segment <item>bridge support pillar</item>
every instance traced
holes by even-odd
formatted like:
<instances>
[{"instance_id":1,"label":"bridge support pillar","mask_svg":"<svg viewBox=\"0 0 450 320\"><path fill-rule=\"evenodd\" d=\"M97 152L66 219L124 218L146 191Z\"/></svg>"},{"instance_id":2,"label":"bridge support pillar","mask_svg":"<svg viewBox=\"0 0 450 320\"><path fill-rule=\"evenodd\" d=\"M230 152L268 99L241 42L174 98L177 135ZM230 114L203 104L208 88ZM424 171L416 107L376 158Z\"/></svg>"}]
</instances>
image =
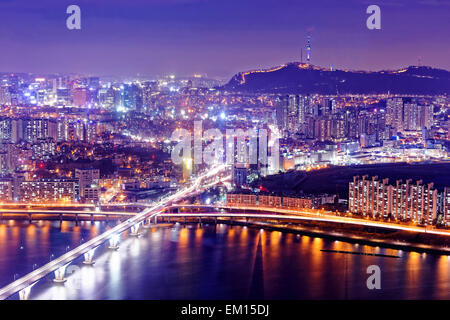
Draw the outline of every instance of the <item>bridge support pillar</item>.
<instances>
[{"instance_id":1,"label":"bridge support pillar","mask_svg":"<svg viewBox=\"0 0 450 320\"><path fill-rule=\"evenodd\" d=\"M67 279L65 277L65 272L67 265L66 265L59 268L55 271L55 278L53 280L54 282L59 283L64 283Z\"/></svg>"},{"instance_id":2,"label":"bridge support pillar","mask_svg":"<svg viewBox=\"0 0 450 320\"><path fill-rule=\"evenodd\" d=\"M59 216L60 223L62 223L62 213L60 213Z\"/></svg>"},{"instance_id":3,"label":"bridge support pillar","mask_svg":"<svg viewBox=\"0 0 450 320\"><path fill-rule=\"evenodd\" d=\"M91 249L91 250L85 253L84 255L84 259L83 264L90 265L91 265L95 264L95 261L93 259L95 249Z\"/></svg>"},{"instance_id":4,"label":"bridge support pillar","mask_svg":"<svg viewBox=\"0 0 450 320\"><path fill-rule=\"evenodd\" d=\"M139 229L140 223L138 223L134 225L131 228L131 234L129 235L134 236L139 236L139 231L138 233Z\"/></svg>"},{"instance_id":5,"label":"bridge support pillar","mask_svg":"<svg viewBox=\"0 0 450 320\"><path fill-rule=\"evenodd\" d=\"M246 216L245 220L248 225L249 218L247 217Z\"/></svg>"},{"instance_id":6,"label":"bridge support pillar","mask_svg":"<svg viewBox=\"0 0 450 320\"><path fill-rule=\"evenodd\" d=\"M170 223L170 217L168 217L168 223Z\"/></svg>"},{"instance_id":7,"label":"bridge support pillar","mask_svg":"<svg viewBox=\"0 0 450 320\"><path fill-rule=\"evenodd\" d=\"M91 223L95 222L94 221L94 216L92 213L90 217L91 219Z\"/></svg>"},{"instance_id":8,"label":"bridge support pillar","mask_svg":"<svg viewBox=\"0 0 450 320\"><path fill-rule=\"evenodd\" d=\"M79 222L78 218L78 214L75 214L75 219L76 225L77 227Z\"/></svg>"},{"instance_id":9,"label":"bridge support pillar","mask_svg":"<svg viewBox=\"0 0 450 320\"><path fill-rule=\"evenodd\" d=\"M186 217L184 217L184 224L186 224Z\"/></svg>"},{"instance_id":10,"label":"bridge support pillar","mask_svg":"<svg viewBox=\"0 0 450 320\"><path fill-rule=\"evenodd\" d=\"M105 221L108 222L109 222L108 215L105 215Z\"/></svg>"},{"instance_id":11,"label":"bridge support pillar","mask_svg":"<svg viewBox=\"0 0 450 320\"><path fill-rule=\"evenodd\" d=\"M217 215L215 218L215 223L217 226L218 220Z\"/></svg>"},{"instance_id":12,"label":"bridge support pillar","mask_svg":"<svg viewBox=\"0 0 450 320\"><path fill-rule=\"evenodd\" d=\"M32 214L29 214L29 222L31 225L32 221Z\"/></svg>"},{"instance_id":13,"label":"bridge support pillar","mask_svg":"<svg viewBox=\"0 0 450 320\"><path fill-rule=\"evenodd\" d=\"M199 222L200 226L202 223L202 219L203 218L199 217Z\"/></svg>"},{"instance_id":14,"label":"bridge support pillar","mask_svg":"<svg viewBox=\"0 0 450 320\"><path fill-rule=\"evenodd\" d=\"M34 283L29 286L19 291L19 299L22 300L28 300L30 295L31 289L34 285L36 283Z\"/></svg>"},{"instance_id":15,"label":"bridge support pillar","mask_svg":"<svg viewBox=\"0 0 450 320\"><path fill-rule=\"evenodd\" d=\"M116 250L119 248L119 235L113 235L109 240L109 249Z\"/></svg>"},{"instance_id":16,"label":"bridge support pillar","mask_svg":"<svg viewBox=\"0 0 450 320\"><path fill-rule=\"evenodd\" d=\"M158 217L156 214L154 218L154 223L157 224L158 222Z\"/></svg>"}]
</instances>

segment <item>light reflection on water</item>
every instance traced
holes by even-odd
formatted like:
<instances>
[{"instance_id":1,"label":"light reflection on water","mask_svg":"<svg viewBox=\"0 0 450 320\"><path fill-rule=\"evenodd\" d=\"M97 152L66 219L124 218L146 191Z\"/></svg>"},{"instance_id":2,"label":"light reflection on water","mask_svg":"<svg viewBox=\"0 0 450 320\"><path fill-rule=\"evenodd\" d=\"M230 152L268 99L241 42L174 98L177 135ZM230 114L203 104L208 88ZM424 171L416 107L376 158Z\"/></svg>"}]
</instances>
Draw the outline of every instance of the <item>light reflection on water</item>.
<instances>
[{"instance_id":1,"label":"light reflection on water","mask_svg":"<svg viewBox=\"0 0 450 320\"><path fill-rule=\"evenodd\" d=\"M9 220L0 222L0 286L3 286L13 281L16 274L16 278L22 276L43 265L49 262L51 256L56 257L64 254L67 248L73 248L82 243L106 229L109 226L103 222L81 222L77 227L74 222L66 221L36 221L30 224L26 221L19 221Z\"/></svg>"},{"instance_id":2,"label":"light reflection on water","mask_svg":"<svg viewBox=\"0 0 450 320\"><path fill-rule=\"evenodd\" d=\"M148 228L139 239L125 234L121 238L120 247L117 251L109 250L104 246L95 251L95 266L82 265L82 258L72 264L79 269L67 277L67 282L62 285L53 284L51 276L40 281L31 291L31 299L246 299L250 298L267 299L450 299L450 257L388 249L287 233L235 226L219 225L191 225L187 227L178 224L171 227ZM50 222L32 224L14 224L0 225L0 251L14 253L15 260L24 265L34 260L29 257L44 257L64 239L55 235L61 231ZM67 235L67 241L74 245L83 238L88 239L105 229L106 225L92 224L88 222L77 227L68 223L61 227ZM370 290L366 288L367 268L371 265L378 265L381 269L381 290ZM324 249L401 256L396 258L323 252ZM2 254L0 268L12 274L11 264ZM22 243L27 250L18 249Z\"/></svg>"}]
</instances>

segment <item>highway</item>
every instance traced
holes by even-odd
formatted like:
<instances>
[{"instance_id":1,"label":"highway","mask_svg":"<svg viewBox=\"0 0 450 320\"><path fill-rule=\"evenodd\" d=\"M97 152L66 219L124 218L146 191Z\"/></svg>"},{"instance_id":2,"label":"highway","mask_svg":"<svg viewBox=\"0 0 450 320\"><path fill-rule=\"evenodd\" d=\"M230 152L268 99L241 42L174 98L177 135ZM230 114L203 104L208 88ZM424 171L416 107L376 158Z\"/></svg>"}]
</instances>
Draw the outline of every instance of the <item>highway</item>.
<instances>
[{"instance_id":1,"label":"highway","mask_svg":"<svg viewBox=\"0 0 450 320\"><path fill-rule=\"evenodd\" d=\"M85 208L108 207L134 207L132 206L141 207L150 207L154 205L149 203L131 203L133 202L123 203L118 202L110 203L102 203L98 204L86 203L34 203L14 202L9 203L0 203L0 208L3 207L7 208L10 207L22 207L31 208L35 207L42 208L66 208L70 207L79 208Z\"/></svg>"},{"instance_id":2,"label":"highway","mask_svg":"<svg viewBox=\"0 0 450 320\"><path fill-rule=\"evenodd\" d=\"M406 225L395 223L346 217L341 217L329 214L332 212L308 211L269 207L241 206L217 205L178 205L174 207L185 208L209 208L213 207L231 210L260 211L269 212L273 212L273 214L257 214L247 213L243 214L221 213L207 213L214 217L244 217L283 219L309 221L327 222L347 224L367 226L423 233L450 236L450 230L443 230L426 228L412 225ZM206 216L201 213L195 214L192 213L193 217ZM173 216L189 216L182 213L175 213ZM166 216L168 217L173 215L164 213L160 216Z\"/></svg>"},{"instance_id":3,"label":"highway","mask_svg":"<svg viewBox=\"0 0 450 320\"><path fill-rule=\"evenodd\" d=\"M0 214L28 214L26 215L34 214L57 215L61 214L82 215L113 215L120 216L118 215L127 216L135 216L136 214L135 212L131 212L117 211L118 212L110 211L84 211L56 210L34 209L5 209L0 209Z\"/></svg>"},{"instance_id":4,"label":"highway","mask_svg":"<svg viewBox=\"0 0 450 320\"><path fill-rule=\"evenodd\" d=\"M196 178L192 183L190 187L187 187L177 192L162 199L152 207L146 209L132 217L126 221L103 233L41 267L0 289L0 300L3 300L22 290L34 285L38 281L50 273L66 266L78 257L102 244L114 236L117 236L128 229L156 216L161 213L165 207L188 196L202 192L204 182L211 183L210 181L203 181L212 177L215 177L216 184L221 181L217 177L220 172L226 169L225 164L212 169Z\"/></svg>"}]
</instances>

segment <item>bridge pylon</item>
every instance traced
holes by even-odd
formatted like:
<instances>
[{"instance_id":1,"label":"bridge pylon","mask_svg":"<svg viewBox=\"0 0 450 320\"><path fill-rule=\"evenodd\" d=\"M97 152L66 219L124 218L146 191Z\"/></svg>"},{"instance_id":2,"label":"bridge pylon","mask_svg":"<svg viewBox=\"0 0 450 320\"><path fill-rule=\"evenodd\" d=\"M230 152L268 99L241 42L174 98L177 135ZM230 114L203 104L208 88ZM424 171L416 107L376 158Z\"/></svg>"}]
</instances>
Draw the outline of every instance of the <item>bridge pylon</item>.
<instances>
[{"instance_id":1,"label":"bridge pylon","mask_svg":"<svg viewBox=\"0 0 450 320\"><path fill-rule=\"evenodd\" d=\"M91 265L95 264L95 261L93 260L95 249L96 248L94 248L84 254L84 259L83 264L87 265Z\"/></svg>"},{"instance_id":2,"label":"bridge pylon","mask_svg":"<svg viewBox=\"0 0 450 320\"><path fill-rule=\"evenodd\" d=\"M114 250L120 249L119 248L119 235L113 235L109 240L109 247L107 248Z\"/></svg>"},{"instance_id":3,"label":"bridge pylon","mask_svg":"<svg viewBox=\"0 0 450 320\"><path fill-rule=\"evenodd\" d=\"M139 230L140 223L138 223L134 225L131 228L131 234L129 235L136 237L140 235Z\"/></svg>"},{"instance_id":4,"label":"bridge pylon","mask_svg":"<svg viewBox=\"0 0 450 320\"><path fill-rule=\"evenodd\" d=\"M67 281L67 279L65 277L65 271L67 267L67 265L65 265L60 267L56 270L55 271L55 278L53 280L54 282L59 283L63 283Z\"/></svg>"},{"instance_id":5,"label":"bridge pylon","mask_svg":"<svg viewBox=\"0 0 450 320\"><path fill-rule=\"evenodd\" d=\"M36 282L19 291L19 299L22 300L28 300L30 295L31 289L37 282Z\"/></svg>"}]
</instances>

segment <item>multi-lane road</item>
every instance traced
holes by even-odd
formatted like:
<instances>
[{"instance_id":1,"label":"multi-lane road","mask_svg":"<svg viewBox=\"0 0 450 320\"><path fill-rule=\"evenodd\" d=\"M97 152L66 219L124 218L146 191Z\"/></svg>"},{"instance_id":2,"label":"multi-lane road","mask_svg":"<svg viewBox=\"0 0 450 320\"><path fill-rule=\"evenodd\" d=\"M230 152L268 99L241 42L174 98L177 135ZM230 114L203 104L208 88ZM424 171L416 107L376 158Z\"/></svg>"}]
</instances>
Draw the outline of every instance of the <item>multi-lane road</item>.
<instances>
[{"instance_id":1,"label":"multi-lane road","mask_svg":"<svg viewBox=\"0 0 450 320\"><path fill-rule=\"evenodd\" d=\"M364 219L360 218L344 217L338 216L331 212L316 210L309 211L305 210L291 209L275 207L247 206L235 205L213 205L214 208L220 209L249 212L270 212L273 214L246 214L247 216L264 218L283 219L290 219L295 220L340 223L344 224L359 225L397 230L434 234L448 236L450 236L450 230L437 229L430 227L423 227L416 225L411 225ZM211 208L211 205L177 205L178 208ZM234 215L231 213L213 213L214 216L219 216L228 217Z\"/></svg>"},{"instance_id":2,"label":"multi-lane road","mask_svg":"<svg viewBox=\"0 0 450 320\"><path fill-rule=\"evenodd\" d=\"M57 215L61 214L66 215L100 215L107 216L111 215L120 216L135 216L137 212L115 211L91 211L69 210L50 210L42 208L43 209L10 209L0 208L0 214L7 215L17 215L21 214L26 215L31 215L35 214L44 215Z\"/></svg>"},{"instance_id":3,"label":"multi-lane road","mask_svg":"<svg viewBox=\"0 0 450 320\"><path fill-rule=\"evenodd\" d=\"M315 214L308 212L295 211L295 214L289 214L278 212L273 209L273 211L278 213L267 214L261 213L224 213L220 212L208 213L163 213L159 215L162 217L192 217L231 218L242 218L265 219L281 220L300 221L311 221L333 223L338 223L356 225L382 228L432 234L441 235L450 237L450 230L429 229L421 227L397 224L378 221L341 217L322 214ZM242 207L226 207L229 209L235 210L242 209ZM270 211L265 209L264 210L260 209L262 211ZM246 210L250 210L249 206Z\"/></svg>"}]
</instances>

